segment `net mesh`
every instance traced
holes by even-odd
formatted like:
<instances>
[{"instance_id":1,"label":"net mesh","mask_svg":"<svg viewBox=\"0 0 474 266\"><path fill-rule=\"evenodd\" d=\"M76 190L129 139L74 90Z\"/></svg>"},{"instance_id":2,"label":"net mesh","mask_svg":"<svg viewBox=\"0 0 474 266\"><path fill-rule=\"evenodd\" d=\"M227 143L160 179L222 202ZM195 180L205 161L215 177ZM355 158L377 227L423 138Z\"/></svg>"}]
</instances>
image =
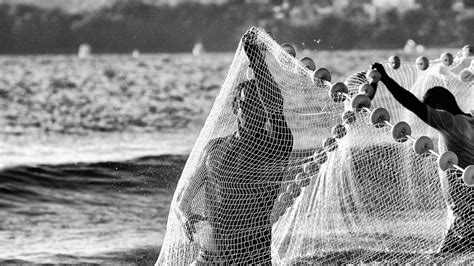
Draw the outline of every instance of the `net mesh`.
<instances>
[{"instance_id":1,"label":"net mesh","mask_svg":"<svg viewBox=\"0 0 474 266\"><path fill-rule=\"evenodd\" d=\"M419 156L413 150L413 141L395 142L389 126L377 128L370 122L370 113L365 111L355 113L356 122L344 124L341 115L345 110L352 109L348 103L335 103L328 93L332 83L312 77L314 73L287 53L264 31L253 28L244 35L210 114L193 148L178 184L170 208L166 234L157 265L182 265L194 263L254 264L267 263L282 265L305 263L344 263L377 262L424 263L447 262L452 263L473 262L472 241L453 248L448 254L436 252L446 239L448 230L455 221L448 200L453 194L453 188L459 188L460 192L454 195L472 209L472 191L459 180L460 171L440 172L435 156ZM463 59L460 53L454 55L454 65L447 67L439 60L431 61L429 69L422 71L413 63L402 63L399 69L393 70L386 61L382 63L392 78L419 97L430 87L440 85L449 89L455 96L463 110L474 110L473 82L464 82L452 71ZM414 137L425 135L437 140L438 133L430 128L395 101L383 84L379 83L371 108L383 107L390 112L390 122L405 121L409 123ZM360 84L368 83L363 74L355 74L345 81L350 94L356 94ZM332 128L337 125L347 134L343 137L326 139L333 136ZM470 224L462 227L472 235L472 218ZM446 180L457 180L455 184Z\"/></svg>"}]
</instances>

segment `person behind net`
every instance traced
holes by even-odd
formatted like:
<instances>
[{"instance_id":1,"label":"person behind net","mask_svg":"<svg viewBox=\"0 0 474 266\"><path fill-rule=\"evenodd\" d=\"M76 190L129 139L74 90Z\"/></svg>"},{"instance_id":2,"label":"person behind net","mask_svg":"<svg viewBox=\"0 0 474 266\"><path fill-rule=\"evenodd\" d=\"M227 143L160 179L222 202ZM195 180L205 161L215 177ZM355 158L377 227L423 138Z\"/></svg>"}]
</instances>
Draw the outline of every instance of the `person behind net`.
<instances>
[{"instance_id":1,"label":"person behind net","mask_svg":"<svg viewBox=\"0 0 474 266\"><path fill-rule=\"evenodd\" d=\"M205 220L212 226L212 236L209 236L212 248L201 245L198 257L194 264L218 263L246 265L251 264L271 264L271 228L270 215L279 190L279 184L283 179L284 171L287 167L293 146L293 137L283 114L283 98L279 87L269 70L265 60L266 47L257 43L257 30L251 29L242 38L243 48L250 62L255 78L238 84L233 102L233 110L238 122L238 130L229 136L210 140L204 151L204 162L191 182L190 187L181 198L180 208L188 219L185 225L188 239L194 242L193 235L196 231L195 223ZM205 203L207 210L205 217L193 213L191 201L201 186L205 187Z\"/></svg>"},{"instance_id":2,"label":"person behind net","mask_svg":"<svg viewBox=\"0 0 474 266\"><path fill-rule=\"evenodd\" d=\"M453 94L445 88L438 86L433 87L427 90L423 97L422 101L418 100L413 94L403 88L389 76L387 75L383 66L377 62L371 66L381 73L381 80L396 100L406 108L411 111L427 124L435 129L439 132L439 151L443 152L448 150L454 152L459 158L458 165L463 168L474 164L474 117L460 109ZM443 178L448 178L448 195L449 201L448 208L451 208L454 217L454 221L450 226L443 242L438 251L441 253L457 253L474 252L474 187L469 187L463 184L460 171L450 170L448 173L440 172Z\"/></svg>"}]
</instances>

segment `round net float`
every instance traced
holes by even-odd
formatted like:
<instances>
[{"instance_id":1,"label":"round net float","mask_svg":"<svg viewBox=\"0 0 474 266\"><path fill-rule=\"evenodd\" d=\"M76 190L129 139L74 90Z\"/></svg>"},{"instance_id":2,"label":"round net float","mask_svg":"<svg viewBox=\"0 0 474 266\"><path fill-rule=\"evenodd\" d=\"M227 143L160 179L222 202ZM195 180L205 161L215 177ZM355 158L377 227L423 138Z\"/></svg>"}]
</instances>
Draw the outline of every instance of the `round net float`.
<instances>
[{"instance_id":1,"label":"round net float","mask_svg":"<svg viewBox=\"0 0 474 266\"><path fill-rule=\"evenodd\" d=\"M361 94L358 94L352 99L351 104L352 108L356 110L356 111L360 111L364 108L370 108L371 104L371 101L369 97L365 95Z\"/></svg>"},{"instance_id":2,"label":"round net float","mask_svg":"<svg viewBox=\"0 0 474 266\"><path fill-rule=\"evenodd\" d=\"M346 135L347 134L347 130L345 126L341 124L338 124L332 128L331 132L334 138L339 139L340 139Z\"/></svg>"},{"instance_id":3,"label":"round net float","mask_svg":"<svg viewBox=\"0 0 474 266\"><path fill-rule=\"evenodd\" d=\"M390 66L394 69L398 69L401 65L401 61L399 57L395 55L394 55L390 57L389 56L388 62L389 60Z\"/></svg>"},{"instance_id":4,"label":"round net float","mask_svg":"<svg viewBox=\"0 0 474 266\"><path fill-rule=\"evenodd\" d=\"M317 152L313 155L313 158L314 162L320 165L326 162L328 158L327 154L325 150L321 150L323 151Z\"/></svg>"},{"instance_id":5,"label":"round net float","mask_svg":"<svg viewBox=\"0 0 474 266\"><path fill-rule=\"evenodd\" d=\"M371 122L376 128L380 128L385 126L386 125L385 121L389 122L390 120L390 115L388 111L384 108L377 108L371 112L370 117Z\"/></svg>"},{"instance_id":6,"label":"round net float","mask_svg":"<svg viewBox=\"0 0 474 266\"><path fill-rule=\"evenodd\" d=\"M307 176L311 176L317 174L319 170L319 164L318 164L313 161L306 163L303 166L303 171Z\"/></svg>"},{"instance_id":7,"label":"round net float","mask_svg":"<svg viewBox=\"0 0 474 266\"><path fill-rule=\"evenodd\" d=\"M366 77L369 83L376 83L380 81L381 77L381 75L377 70L373 69L371 70L370 70L366 73Z\"/></svg>"},{"instance_id":8,"label":"round net float","mask_svg":"<svg viewBox=\"0 0 474 266\"><path fill-rule=\"evenodd\" d=\"M473 79L473 74L470 70L466 69L464 69L460 72L459 76L460 74L460 79L464 82L471 82Z\"/></svg>"},{"instance_id":9,"label":"round net float","mask_svg":"<svg viewBox=\"0 0 474 266\"><path fill-rule=\"evenodd\" d=\"M296 51L292 45L288 43L283 43L285 44L281 44L282 49L289 54L294 57L296 57Z\"/></svg>"},{"instance_id":10,"label":"round net float","mask_svg":"<svg viewBox=\"0 0 474 266\"><path fill-rule=\"evenodd\" d=\"M329 91L329 95L334 102L341 102L345 100L347 96L343 95L348 93L348 89L346 85L345 84L341 82L336 82L338 83L333 84L330 89Z\"/></svg>"},{"instance_id":11,"label":"round net float","mask_svg":"<svg viewBox=\"0 0 474 266\"><path fill-rule=\"evenodd\" d=\"M418 138L414 141L413 147L416 154L420 155L424 154L429 153L429 150L432 150L434 146L433 147L433 143L432 139L426 136L422 136Z\"/></svg>"},{"instance_id":12,"label":"round net float","mask_svg":"<svg viewBox=\"0 0 474 266\"><path fill-rule=\"evenodd\" d=\"M446 53L442 53L440 57L441 62L446 66L449 66L453 64L454 60L454 58L452 54L451 53L445 52Z\"/></svg>"},{"instance_id":13,"label":"round net float","mask_svg":"<svg viewBox=\"0 0 474 266\"><path fill-rule=\"evenodd\" d=\"M375 93L374 89L371 84L363 83L365 84L361 84L358 89L358 93L361 94L367 95L369 98L373 98Z\"/></svg>"},{"instance_id":14,"label":"round net float","mask_svg":"<svg viewBox=\"0 0 474 266\"><path fill-rule=\"evenodd\" d=\"M465 45L462 49L462 53L463 57L467 57L474 56L474 46L470 45Z\"/></svg>"},{"instance_id":15,"label":"round net float","mask_svg":"<svg viewBox=\"0 0 474 266\"><path fill-rule=\"evenodd\" d=\"M278 200L279 202L285 204L283 203L288 202L292 200L292 198L290 194L291 193L289 193L285 191L286 192L282 192L278 197Z\"/></svg>"},{"instance_id":16,"label":"round net float","mask_svg":"<svg viewBox=\"0 0 474 266\"><path fill-rule=\"evenodd\" d=\"M351 110L346 110L348 111L344 111L342 115L342 120L344 123L349 125L355 122L356 121L356 117L355 112Z\"/></svg>"},{"instance_id":17,"label":"round net float","mask_svg":"<svg viewBox=\"0 0 474 266\"><path fill-rule=\"evenodd\" d=\"M246 72L246 76L248 80L254 79L255 77L254 72L253 72L252 68L248 67L250 68L247 68Z\"/></svg>"},{"instance_id":18,"label":"round net float","mask_svg":"<svg viewBox=\"0 0 474 266\"><path fill-rule=\"evenodd\" d=\"M418 68L418 69L422 70L426 70L429 66L429 59L427 57L421 56L417 58L415 62Z\"/></svg>"},{"instance_id":19,"label":"round net float","mask_svg":"<svg viewBox=\"0 0 474 266\"><path fill-rule=\"evenodd\" d=\"M313 78L317 78L323 80L325 80L329 82L331 81L331 74L329 70L323 67L319 67L315 72L314 71Z\"/></svg>"},{"instance_id":20,"label":"round net float","mask_svg":"<svg viewBox=\"0 0 474 266\"><path fill-rule=\"evenodd\" d=\"M336 139L332 137L327 137L323 142L323 147L327 152L331 152L337 149L338 145Z\"/></svg>"},{"instance_id":21,"label":"round net float","mask_svg":"<svg viewBox=\"0 0 474 266\"><path fill-rule=\"evenodd\" d=\"M276 207L275 210L274 214L275 214L274 218L275 220L274 222L278 221L278 219L286 213L286 211L287 207L281 203L279 201L278 203L278 199L277 199L278 205L274 206Z\"/></svg>"},{"instance_id":22,"label":"round net float","mask_svg":"<svg viewBox=\"0 0 474 266\"><path fill-rule=\"evenodd\" d=\"M316 67L314 60L308 57L302 57L300 60L306 67L307 68L312 71L315 71Z\"/></svg>"},{"instance_id":23,"label":"round net float","mask_svg":"<svg viewBox=\"0 0 474 266\"><path fill-rule=\"evenodd\" d=\"M463 172L462 178L464 182L467 186L474 187L474 165L470 165L464 169L464 174Z\"/></svg>"},{"instance_id":24,"label":"round net float","mask_svg":"<svg viewBox=\"0 0 474 266\"><path fill-rule=\"evenodd\" d=\"M293 203L293 198L290 193L289 193L285 191L278 196L278 200L282 207L286 208L290 207Z\"/></svg>"},{"instance_id":25,"label":"round net float","mask_svg":"<svg viewBox=\"0 0 474 266\"><path fill-rule=\"evenodd\" d=\"M411 135L411 128L408 123L404 122L405 121L400 121L394 125L391 132L392 132L392 136L396 142L404 142L409 139L408 138L407 136Z\"/></svg>"},{"instance_id":26,"label":"round net float","mask_svg":"<svg viewBox=\"0 0 474 266\"><path fill-rule=\"evenodd\" d=\"M454 168L453 165L458 164L458 159L457 155L453 152L449 151L446 151L439 156L437 162L440 169L444 171L449 169L453 169Z\"/></svg>"},{"instance_id":27,"label":"round net float","mask_svg":"<svg viewBox=\"0 0 474 266\"><path fill-rule=\"evenodd\" d=\"M286 208L280 208L277 212L276 216L277 216L276 220L278 221L280 217L284 215L286 212Z\"/></svg>"},{"instance_id":28,"label":"round net float","mask_svg":"<svg viewBox=\"0 0 474 266\"><path fill-rule=\"evenodd\" d=\"M295 180L296 184L301 187L305 187L309 185L311 182L311 180L305 173L301 172L296 175Z\"/></svg>"},{"instance_id":29,"label":"round net float","mask_svg":"<svg viewBox=\"0 0 474 266\"><path fill-rule=\"evenodd\" d=\"M276 223L276 221L277 223L281 215L279 215L279 211L276 210L272 212L270 216L270 222L272 225Z\"/></svg>"},{"instance_id":30,"label":"round net float","mask_svg":"<svg viewBox=\"0 0 474 266\"><path fill-rule=\"evenodd\" d=\"M293 198L296 198L301 194L302 190L300 186L298 186L294 181L287 186L286 192L290 194Z\"/></svg>"}]
</instances>

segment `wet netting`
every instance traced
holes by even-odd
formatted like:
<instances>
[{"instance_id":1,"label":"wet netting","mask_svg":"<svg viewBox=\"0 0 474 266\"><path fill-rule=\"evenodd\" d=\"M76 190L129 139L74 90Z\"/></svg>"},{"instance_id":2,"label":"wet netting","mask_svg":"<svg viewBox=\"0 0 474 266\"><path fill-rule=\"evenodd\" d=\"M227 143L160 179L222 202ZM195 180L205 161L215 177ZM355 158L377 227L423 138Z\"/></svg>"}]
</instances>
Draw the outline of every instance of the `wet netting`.
<instances>
[{"instance_id":1,"label":"wet netting","mask_svg":"<svg viewBox=\"0 0 474 266\"><path fill-rule=\"evenodd\" d=\"M157 265L266 264L283 265L321 263L472 263L474 259L472 236L473 168L462 158L438 148L438 133L397 103L380 81L374 96L368 81L375 83L379 73L375 71L354 74L344 82L331 82L330 72L307 59L297 60L290 46L277 44L264 30L253 28L243 36L227 75L208 118L192 150L175 192L170 209L166 234ZM438 85L446 87L454 94L462 110L467 111L474 109L474 91L472 55L468 47L454 55L445 54L439 59L431 61L421 57L415 62L400 62L398 56L382 62L388 74L402 86L420 98L428 88ZM457 209L453 212L453 201Z\"/></svg>"}]
</instances>

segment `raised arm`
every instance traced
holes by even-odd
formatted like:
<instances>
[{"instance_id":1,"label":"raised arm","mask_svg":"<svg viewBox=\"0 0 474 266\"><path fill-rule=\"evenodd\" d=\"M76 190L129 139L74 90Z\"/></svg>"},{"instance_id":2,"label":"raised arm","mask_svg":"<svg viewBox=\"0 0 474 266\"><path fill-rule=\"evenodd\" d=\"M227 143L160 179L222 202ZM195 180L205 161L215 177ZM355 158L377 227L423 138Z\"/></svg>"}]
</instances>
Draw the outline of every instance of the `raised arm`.
<instances>
[{"instance_id":1,"label":"raised arm","mask_svg":"<svg viewBox=\"0 0 474 266\"><path fill-rule=\"evenodd\" d=\"M257 88L259 97L267 113L283 113L283 98L278 85L271 74L265 61L265 55L266 49L264 44L257 44L257 32L255 28L252 28L245 34L242 39L244 50L250 62L250 66L255 74L255 78L257 81Z\"/></svg>"},{"instance_id":2,"label":"raised arm","mask_svg":"<svg viewBox=\"0 0 474 266\"><path fill-rule=\"evenodd\" d=\"M410 92L402 87L388 75L385 71L384 67L380 63L376 63L372 65L372 69L376 69L381 75L381 80L385 85L389 91L400 104L417 115L421 119L426 123L436 128L438 127L434 124L433 125L428 117L428 107L415 96Z\"/></svg>"}]
</instances>

